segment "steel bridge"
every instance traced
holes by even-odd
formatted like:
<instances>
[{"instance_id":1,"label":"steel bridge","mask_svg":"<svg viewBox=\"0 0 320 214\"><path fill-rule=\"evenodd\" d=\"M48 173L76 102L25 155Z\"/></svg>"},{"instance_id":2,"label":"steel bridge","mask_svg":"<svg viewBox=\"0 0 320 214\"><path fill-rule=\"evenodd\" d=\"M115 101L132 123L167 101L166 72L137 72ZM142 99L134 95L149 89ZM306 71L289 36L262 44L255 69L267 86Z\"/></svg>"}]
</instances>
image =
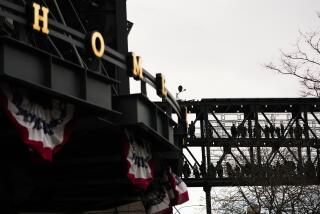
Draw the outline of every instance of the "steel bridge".
<instances>
[{"instance_id":1,"label":"steel bridge","mask_svg":"<svg viewBox=\"0 0 320 214\"><path fill-rule=\"evenodd\" d=\"M203 99L199 101L180 101L180 105L185 108L188 125L188 134L182 146L184 159L185 160L183 168L184 179L189 187L203 187L206 194L207 213L211 213L211 201L210 196L212 187L223 186L293 185L315 185L320 184L319 150L320 142L320 100L316 98L272 98L262 99ZM189 167L191 173L187 172Z\"/></svg>"}]
</instances>

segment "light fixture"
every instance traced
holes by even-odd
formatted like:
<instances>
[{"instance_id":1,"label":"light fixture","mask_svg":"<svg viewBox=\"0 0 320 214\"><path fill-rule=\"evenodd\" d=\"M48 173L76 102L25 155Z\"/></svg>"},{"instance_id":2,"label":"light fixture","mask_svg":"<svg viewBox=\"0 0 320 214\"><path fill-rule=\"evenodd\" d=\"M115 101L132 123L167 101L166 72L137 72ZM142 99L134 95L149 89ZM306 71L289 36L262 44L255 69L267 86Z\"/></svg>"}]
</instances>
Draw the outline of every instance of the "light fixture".
<instances>
[{"instance_id":1,"label":"light fixture","mask_svg":"<svg viewBox=\"0 0 320 214\"><path fill-rule=\"evenodd\" d=\"M176 100L180 100L180 99L178 95L183 92L187 90L186 89L182 87L184 86L180 85L178 87L178 92L176 94Z\"/></svg>"}]
</instances>

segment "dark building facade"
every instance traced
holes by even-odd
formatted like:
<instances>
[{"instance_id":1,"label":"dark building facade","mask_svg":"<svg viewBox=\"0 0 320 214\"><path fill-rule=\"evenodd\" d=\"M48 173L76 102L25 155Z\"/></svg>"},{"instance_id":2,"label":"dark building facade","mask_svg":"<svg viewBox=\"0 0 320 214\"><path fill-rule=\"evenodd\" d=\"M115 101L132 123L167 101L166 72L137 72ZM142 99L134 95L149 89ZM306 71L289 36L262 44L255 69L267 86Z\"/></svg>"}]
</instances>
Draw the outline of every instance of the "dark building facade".
<instances>
[{"instance_id":1,"label":"dark building facade","mask_svg":"<svg viewBox=\"0 0 320 214\"><path fill-rule=\"evenodd\" d=\"M103 210L129 203L140 201L150 182L162 178L163 173L169 168L178 174L181 167L180 148L185 128L178 125L171 117L172 113L178 114L179 122L183 121L180 108L172 95L166 90L164 77L160 74L153 76L142 68L140 57L128 52L127 37L132 26L126 17L126 0L54 0L50 1L8 0L0 0L0 82L1 90L0 131L2 146L0 152L1 163L0 188L1 201L0 208L8 213L23 212L58 212ZM146 93L146 84L150 84L167 105L160 107L149 100ZM140 181L129 175L132 165L153 171ZM129 77L141 82L141 94L129 94Z\"/></svg>"}]
</instances>

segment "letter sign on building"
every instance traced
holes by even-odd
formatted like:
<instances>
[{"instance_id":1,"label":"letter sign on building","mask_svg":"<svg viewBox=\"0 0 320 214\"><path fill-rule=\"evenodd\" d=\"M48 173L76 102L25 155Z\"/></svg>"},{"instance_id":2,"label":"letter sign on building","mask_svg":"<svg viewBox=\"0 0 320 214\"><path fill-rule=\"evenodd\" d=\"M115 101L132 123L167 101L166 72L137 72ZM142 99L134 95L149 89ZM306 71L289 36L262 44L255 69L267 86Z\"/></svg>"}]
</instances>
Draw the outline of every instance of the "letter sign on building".
<instances>
[{"instance_id":1,"label":"letter sign on building","mask_svg":"<svg viewBox=\"0 0 320 214\"><path fill-rule=\"evenodd\" d=\"M165 84L166 86L165 81L165 76L164 78L163 74L159 73L157 74L156 75L156 81L157 95L163 98L167 96L167 90Z\"/></svg>"},{"instance_id":2,"label":"letter sign on building","mask_svg":"<svg viewBox=\"0 0 320 214\"><path fill-rule=\"evenodd\" d=\"M48 35L49 33L48 23L48 19L49 9L37 3L33 2L32 4L33 14L33 29ZM128 76L132 77L136 80L144 80L144 75L142 65L142 59L140 56L136 56L133 52L129 52L126 59ZM105 42L103 37L101 33L97 31L95 31L90 34L88 41L88 48L95 57L100 58L104 57L105 51ZM165 77L160 73L156 75L156 88L158 96L163 98L167 97L167 90L165 84Z\"/></svg>"},{"instance_id":3,"label":"letter sign on building","mask_svg":"<svg viewBox=\"0 0 320 214\"><path fill-rule=\"evenodd\" d=\"M96 57L100 58L104 55L105 49L105 44L104 39L100 32L96 31L91 34L90 42L91 48L91 49L93 53ZM98 48L97 46L97 42L99 42L100 46Z\"/></svg>"},{"instance_id":4,"label":"letter sign on building","mask_svg":"<svg viewBox=\"0 0 320 214\"><path fill-rule=\"evenodd\" d=\"M42 33L47 34L49 34L48 23L48 17L49 9L45 7L42 6L41 8L39 4L35 3L32 4L34 13L33 28L33 29L39 31L39 32L42 31ZM42 29L40 26L40 20L42 23ZM42 13L42 15L40 15L40 7L41 9Z\"/></svg>"},{"instance_id":5,"label":"letter sign on building","mask_svg":"<svg viewBox=\"0 0 320 214\"><path fill-rule=\"evenodd\" d=\"M133 77L134 79L139 80L143 80L144 76L143 77L142 60L140 56L136 56L134 53L130 52L129 54L128 52L128 57L127 61L128 65L128 75Z\"/></svg>"}]
</instances>

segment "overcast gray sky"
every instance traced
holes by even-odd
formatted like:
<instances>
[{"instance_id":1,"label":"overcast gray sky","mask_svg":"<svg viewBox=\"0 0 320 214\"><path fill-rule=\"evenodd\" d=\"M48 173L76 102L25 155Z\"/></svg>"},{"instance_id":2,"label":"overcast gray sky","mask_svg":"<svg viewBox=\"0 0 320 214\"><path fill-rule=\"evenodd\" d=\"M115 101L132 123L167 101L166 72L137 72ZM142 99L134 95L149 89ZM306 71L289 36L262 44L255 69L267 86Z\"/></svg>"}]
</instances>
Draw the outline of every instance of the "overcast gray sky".
<instances>
[{"instance_id":1,"label":"overcast gray sky","mask_svg":"<svg viewBox=\"0 0 320 214\"><path fill-rule=\"evenodd\" d=\"M320 0L314 0L183 0L163 0L159 1L141 0L128 0L127 4L128 8L128 19L134 23L129 36L129 49L143 57L143 65L150 73L165 73L169 90L175 93L179 84L183 85L187 90L181 98L188 99L211 97L300 97L298 81L290 77L284 76L266 70L260 65L276 60L279 55L279 50L289 50L295 42L300 30L306 31L320 27L320 20L315 13L320 10Z\"/></svg>"},{"instance_id":2,"label":"overcast gray sky","mask_svg":"<svg viewBox=\"0 0 320 214\"><path fill-rule=\"evenodd\" d=\"M284 76L265 70L261 65L278 59L280 50L290 50L295 43L300 31L320 30L320 20L315 13L320 10L320 0L163 0L159 1L145 0L127 0L128 19L134 23L129 36L129 50L134 52L143 57L143 65L151 74L162 73L166 76L168 89L175 95L178 85L182 85L188 90L179 96L184 99L248 97L298 97L300 88L298 81L292 77ZM180 213L195 213L194 209L184 208ZM197 198L186 205L200 204Z\"/></svg>"}]
</instances>

